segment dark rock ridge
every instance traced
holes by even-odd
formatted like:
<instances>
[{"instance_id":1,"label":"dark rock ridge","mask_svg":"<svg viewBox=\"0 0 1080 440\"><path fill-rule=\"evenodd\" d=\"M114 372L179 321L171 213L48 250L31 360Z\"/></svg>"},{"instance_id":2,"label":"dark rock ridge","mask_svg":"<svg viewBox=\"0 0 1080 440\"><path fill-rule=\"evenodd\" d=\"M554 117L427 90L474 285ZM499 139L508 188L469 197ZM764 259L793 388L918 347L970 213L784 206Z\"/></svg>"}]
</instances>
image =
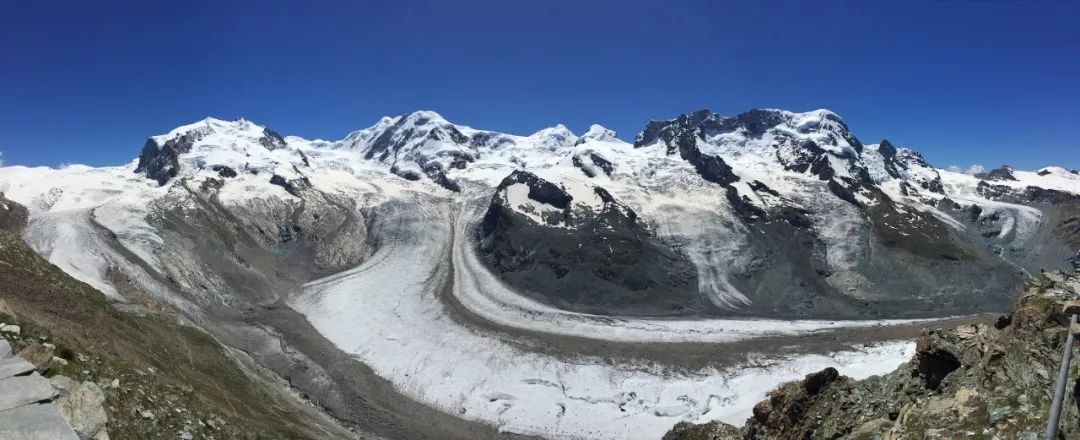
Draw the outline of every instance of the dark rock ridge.
<instances>
[{"instance_id":1,"label":"dark rock ridge","mask_svg":"<svg viewBox=\"0 0 1080 440\"><path fill-rule=\"evenodd\" d=\"M211 169L216 172L217 172L220 177L227 178L233 178L237 176L237 174L235 170L228 166L222 165L214 165Z\"/></svg>"},{"instance_id":2,"label":"dark rock ridge","mask_svg":"<svg viewBox=\"0 0 1080 440\"><path fill-rule=\"evenodd\" d=\"M572 162L574 166L580 169L588 178L597 177L598 175L594 169L597 168L605 175L610 176L614 171L614 164L601 156L594 152L589 152L585 154L577 154L572 157Z\"/></svg>"},{"instance_id":3,"label":"dark rock ridge","mask_svg":"<svg viewBox=\"0 0 1080 440\"><path fill-rule=\"evenodd\" d=\"M633 315L683 315L703 312L711 307L697 293L696 274L692 263L657 240L639 220L637 214L602 188L594 188L603 206L594 211L574 209L572 196L559 186L527 172L515 171L500 183L479 228L479 252L483 260L513 286L533 297L561 308L591 313ZM506 196L507 188L516 184L528 185L528 199L556 208L543 224L534 221L510 204Z\"/></svg>"},{"instance_id":4,"label":"dark rock ridge","mask_svg":"<svg viewBox=\"0 0 1080 440\"><path fill-rule=\"evenodd\" d=\"M293 196L301 197L301 191L311 187L308 177L303 177L295 179L287 179L274 173L269 182L274 185L280 186Z\"/></svg>"},{"instance_id":5,"label":"dark rock ridge","mask_svg":"<svg viewBox=\"0 0 1080 440\"><path fill-rule=\"evenodd\" d=\"M178 174L180 166L179 159L181 154L189 152L194 144L205 135L205 131L198 130L183 134L160 145L152 138L147 140L140 154L135 173L145 173L147 178L157 181L159 185L163 185Z\"/></svg>"},{"instance_id":6,"label":"dark rock ridge","mask_svg":"<svg viewBox=\"0 0 1080 440\"><path fill-rule=\"evenodd\" d=\"M946 330L925 330L917 340L915 357L891 373L858 381L840 375L833 367L807 376L804 380L783 384L754 407L753 415L741 429L716 422L705 425L677 424L663 440L687 440L703 438L743 439L825 439L846 440L867 439L1042 438L1062 348L1068 328L1068 317L1063 314L1063 303L1079 298L1080 274L1047 273L1027 282L1026 290L1009 313L992 322L969 324ZM1080 404L1068 398L1062 416L1058 438L1080 438ZM1080 377L1075 369L1069 373L1070 389L1080 388Z\"/></svg>"},{"instance_id":7,"label":"dark rock ridge","mask_svg":"<svg viewBox=\"0 0 1080 440\"><path fill-rule=\"evenodd\" d=\"M10 200L0 191L0 231L9 231L15 233L16 235L21 234L28 224L29 218L29 211L25 206Z\"/></svg>"},{"instance_id":8,"label":"dark rock ridge","mask_svg":"<svg viewBox=\"0 0 1080 440\"><path fill-rule=\"evenodd\" d=\"M1015 181L1017 180L1014 175L1011 167L1007 165L1003 165L986 173L977 173L975 176L981 179L991 181Z\"/></svg>"},{"instance_id":9,"label":"dark rock ridge","mask_svg":"<svg viewBox=\"0 0 1080 440\"><path fill-rule=\"evenodd\" d=\"M268 128L264 127L263 130L263 136L258 139L259 144L268 150L274 150L286 147L286 143L280 134Z\"/></svg>"},{"instance_id":10,"label":"dark rock ridge","mask_svg":"<svg viewBox=\"0 0 1080 440\"><path fill-rule=\"evenodd\" d=\"M672 120L664 121L650 121L635 140L634 147L639 148L662 140L667 147L667 154L671 155L676 153L693 165L702 178L711 182L723 185L738 181L738 177L732 173L731 167L720 157L702 154L697 144L698 139L704 140L706 133L730 132L748 124L747 130L755 131L766 124L762 119L770 120L769 113L756 114L757 118L748 117L742 118L725 118L705 109L689 114L684 114Z\"/></svg>"},{"instance_id":11,"label":"dark rock ridge","mask_svg":"<svg viewBox=\"0 0 1080 440\"><path fill-rule=\"evenodd\" d=\"M878 153L882 156L885 169L890 176L897 179L912 179L922 188L934 193L943 194L944 189L939 175L927 180L921 176L917 177L911 175L910 170L916 166L927 168L932 168L920 153L907 148L899 149L894 146L887 140L882 139L878 147Z\"/></svg>"}]
</instances>

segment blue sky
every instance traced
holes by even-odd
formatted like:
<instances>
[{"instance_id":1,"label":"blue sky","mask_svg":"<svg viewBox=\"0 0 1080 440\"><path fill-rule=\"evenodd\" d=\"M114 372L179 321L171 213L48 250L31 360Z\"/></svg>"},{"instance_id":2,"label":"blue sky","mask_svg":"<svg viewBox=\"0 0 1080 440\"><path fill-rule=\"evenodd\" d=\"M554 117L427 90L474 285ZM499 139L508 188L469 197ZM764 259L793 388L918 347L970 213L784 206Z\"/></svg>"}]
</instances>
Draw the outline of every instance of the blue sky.
<instances>
[{"instance_id":1,"label":"blue sky","mask_svg":"<svg viewBox=\"0 0 1080 440\"><path fill-rule=\"evenodd\" d=\"M126 163L136 155L146 137L210 115L229 119L241 115L282 133L336 140L383 117L419 109L434 109L453 122L523 135L562 122L580 134L592 123L604 124L629 141L649 119L664 119L701 108L732 115L759 106L800 111L826 107L839 113L863 142L885 139L920 150L937 166L1008 163L1026 169L1052 163L1080 169L1080 2L916 2L886 6L871 2L635 2L631 1L351 2L168 2L9 2L0 18L0 153L7 164L56 165L67 161L97 165Z\"/></svg>"}]
</instances>

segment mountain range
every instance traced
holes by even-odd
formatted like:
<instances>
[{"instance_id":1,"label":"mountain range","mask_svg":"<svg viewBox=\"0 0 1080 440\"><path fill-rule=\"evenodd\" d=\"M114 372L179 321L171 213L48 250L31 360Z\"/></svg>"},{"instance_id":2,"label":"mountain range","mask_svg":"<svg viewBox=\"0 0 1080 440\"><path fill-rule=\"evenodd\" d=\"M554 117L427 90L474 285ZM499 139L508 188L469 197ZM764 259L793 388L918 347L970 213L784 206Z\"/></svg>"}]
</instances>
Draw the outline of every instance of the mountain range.
<instances>
[{"instance_id":1,"label":"mountain range","mask_svg":"<svg viewBox=\"0 0 1080 440\"><path fill-rule=\"evenodd\" d=\"M350 419L349 387L325 385L339 379L331 367L313 358L300 341L314 333L363 361L405 395L462 418L511 424L514 432L548 433L511 415L516 410L535 411L508 392L440 398L435 373L401 369L439 364L407 336L433 322L466 322L501 334L562 336L623 342L719 342L877 320L918 319L1006 311L1026 278L1040 271L1080 266L1080 174L1054 166L1032 171L1002 168L974 175L933 167L917 151L884 141L864 145L834 112L760 109L729 117L702 110L648 123L630 144L598 124L579 136L560 124L523 137L457 125L428 110L384 119L333 142L284 135L250 121L208 118L147 139L131 163L110 167L0 167L0 188L6 197L29 208L29 224L22 236L39 255L121 304L145 296L177 310L229 346L241 348L261 364L285 376L341 419ZM664 410L689 420L708 412L710 398L667 406L630 409L645 420ZM588 410L579 421L565 426L588 427Z\"/></svg>"}]
</instances>

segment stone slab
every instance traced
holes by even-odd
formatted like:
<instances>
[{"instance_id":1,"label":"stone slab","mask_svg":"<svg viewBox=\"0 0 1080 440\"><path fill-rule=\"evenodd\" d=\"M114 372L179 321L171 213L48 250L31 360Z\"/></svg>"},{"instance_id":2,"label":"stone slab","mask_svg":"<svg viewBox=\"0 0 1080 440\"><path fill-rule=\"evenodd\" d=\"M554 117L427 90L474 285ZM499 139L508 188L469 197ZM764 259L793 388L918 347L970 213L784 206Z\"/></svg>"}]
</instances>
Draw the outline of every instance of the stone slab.
<instances>
[{"instance_id":1,"label":"stone slab","mask_svg":"<svg viewBox=\"0 0 1080 440\"><path fill-rule=\"evenodd\" d=\"M80 440L54 403L27 405L5 411L0 411L0 439L11 440Z\"/></svg>"},{"instance_id":2,"label":"stone slab","mask_svg":"<svg viewBox=\"0 0 1080 440\"><path fill-rule=\"evenodd\" d=\"M34 365L20 357L10 357L12 358L0 359L0 380L6 379L12 377L12 376L23 375L34 371Z\"/></svg>"},{"instance_id":3,"label":"stone slab","mask_svg":"<svg viewBox=\"0 0 1080 440\"><path fill-rule=\"evenodd\" d=\"M47 379L36 373L26 376L18 376L0 380L0 411L8 410L22 406L55 398L59 393Z\"/></svg>"}]
</instances>

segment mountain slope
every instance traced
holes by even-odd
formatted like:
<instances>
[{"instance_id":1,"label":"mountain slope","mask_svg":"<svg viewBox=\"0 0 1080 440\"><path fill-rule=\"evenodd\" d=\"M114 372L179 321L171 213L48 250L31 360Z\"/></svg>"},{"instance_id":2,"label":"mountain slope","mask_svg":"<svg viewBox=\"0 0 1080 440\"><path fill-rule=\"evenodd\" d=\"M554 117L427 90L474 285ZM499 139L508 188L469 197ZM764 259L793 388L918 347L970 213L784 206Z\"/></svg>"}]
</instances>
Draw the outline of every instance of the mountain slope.
<instances>
[{"instance_id":1,"label":"mountain slope","mask_svg":"<svg viewBox=\"0 0 1080 440\"><path fill-rule=\"evenodd\" d=\"M344 430L252 366L233 359L238 356L181 317L148 299L127 306L127 312L114 309L101 293L76 280L35 254L15 233L25 224L22 207L0 195L0 286L0 321L21 326L21 336L4 332L0 337L11 338L15 349L46 340L58 347L57 353L67 358L53 363L48 375L60 374L102 384L108 417L108 437L116 440L154 437L166 432L173 437L183 432L202 437L282 439L289 438L354 438L354 434ZM127 284L118 276L117 284Z\"/></svg>"},{"instance_id":2,"label":"mountain slope","mask_svg":"<svg viewBox=\"0 0 1080 440\"><path fill-rule=\"evenodd\" d=\"M857 381L840 375L832 368L808 375L804 380L784 384L755 406L753 415L742 430L720 424L696 425L682 424L664 436L664 440L687 440L699 438L748 439L991 438L1038 438L1045 428L1063 344L1068 330L1068 318L1062 312L1063 303L1076 298L1080 285L1080 273L1045 273L1027 283L1027 289L1010 312L994 322L927 331L919 337L914 357L892 373ZM1067 399L1062 411L1059 438L1076 438L1080 424L1077 404ZM1070 386L1080 379L1074 370L1069 374Z\"/></svg>"}]
</instances>

